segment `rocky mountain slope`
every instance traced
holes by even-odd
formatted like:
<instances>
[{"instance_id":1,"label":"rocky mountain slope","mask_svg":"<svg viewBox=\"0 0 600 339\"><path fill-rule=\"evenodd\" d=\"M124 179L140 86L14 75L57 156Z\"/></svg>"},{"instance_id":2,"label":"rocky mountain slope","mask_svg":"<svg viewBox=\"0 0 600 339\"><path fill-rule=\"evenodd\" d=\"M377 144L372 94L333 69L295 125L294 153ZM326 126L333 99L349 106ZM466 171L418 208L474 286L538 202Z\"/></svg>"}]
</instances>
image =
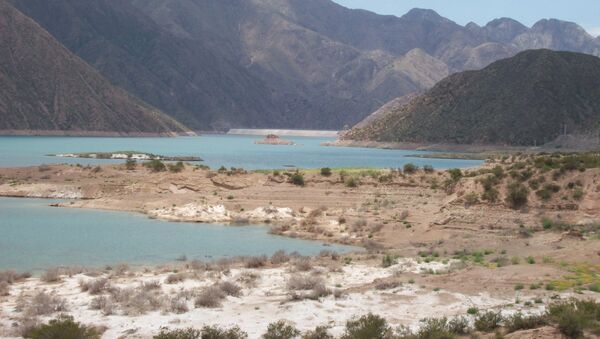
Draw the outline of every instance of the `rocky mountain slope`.
<instances>
[{"instance_id":1,"label":"rocky mountain slope","mask_svg":"<svg viewBox=\"0 0 600 339\"><path fill-rule=\"evenodd\" d=\"M95 67L108 79L195 129L219 129L239 127L333 129L349 124L353 125L389 100L429 88L448 75L457 71L482 68L492 62L530 48L563 49L600 55L600 40L593 38L577 25L556 20L542 20L530 29L511 19L498 19L483 27L473 24L461 26L429 10L415 9L401 17L379 15L361 10L350 10L327 0L41 0L11 0L17 7L37 21L67 47Z\"/></svg>"},{"instance_id":2,"label":"rocky mountain slope","mask_svg":"<svg viewBox=\"0 0 600 339\"><path fill-rule=\"evenodd\" d=\"M538 145L552 141L564 133L588 135L597 135L600 127L600 58L585 54L544 50L531 50L494 63L480 71L467 71L449 76L424 94L403 105L391 105L387 111L378 113L378 117L345 133L344 139L396 142L454 143L463 144L480 143L485 144Z\"/></svg>"},{"instance_id":3,"label":"rocky mountain slope","mask_svg":"<svg viewBox=\"0 0 600 339\"><path fill-rule=\"evenodd\" d=\"M112 85L95 70L63 46L31 19L21 13L3 0L0 0L0 77L0 132L5 133L49 133L138 135L143 134L169 134L189 131L176 121Z\"/></svg>"}]
</instances>

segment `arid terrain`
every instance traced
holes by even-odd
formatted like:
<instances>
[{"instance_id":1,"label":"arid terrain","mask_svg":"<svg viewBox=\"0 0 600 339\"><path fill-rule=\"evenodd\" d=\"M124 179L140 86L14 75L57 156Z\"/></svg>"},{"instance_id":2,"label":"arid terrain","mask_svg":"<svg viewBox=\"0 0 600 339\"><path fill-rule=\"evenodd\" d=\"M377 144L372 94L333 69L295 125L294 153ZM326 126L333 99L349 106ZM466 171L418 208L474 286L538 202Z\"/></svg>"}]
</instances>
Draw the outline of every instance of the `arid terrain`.
<instances>
[{"instance_id":1,"label":"arid terrain","mask_svg":"<svg viewBox=\"0 0 600 339\"><path fill-rule=\"evenodd\" d=\"M96 167L68 165L0 169L0 196L68 199L56 207L131 211L170 221L271 224L273 234L363 246L367 251L341 256L326 252L313 259L280 253L272 257L247 258L209 263L185 261L159 267L140 268L60 269L35 278L14 274L12 279L5 278L5 296L0 296L0 335L17 335L27 319L49 320L62 312L73 315L76 320L103 328L105 337L150 337L162 327L181 328L215 325L227 327L237 324L253 338L265 332L268 324L284 318L303 331L325 324L333 335L343 335L347 320L372 312L385 318L393 328L405 324L415 330L424 325L420 319L464 316L482 336L488 331L477 327L477 314L488 310L501 311L506 317L519 313L539 315L551 304L572 298L600 301L600 165L596 154L574 155L514 155L488 160L482 167L462 170L438 170L409 166L393 170L348 169L344 170L262 171L250 172L240 169L211 170L201 166L163 163L110 165ZM503 331L529 330L506 335L515 338L560 338L562 327L550 322L511 328L506 322ZM50 303L49 309L39 310L35 303ZM595 324L587 327L585 334L593 337ZM204 305L203 298L218 300ZM99 285L92 291L86 284Z\"/></svg>"}]
</instances>

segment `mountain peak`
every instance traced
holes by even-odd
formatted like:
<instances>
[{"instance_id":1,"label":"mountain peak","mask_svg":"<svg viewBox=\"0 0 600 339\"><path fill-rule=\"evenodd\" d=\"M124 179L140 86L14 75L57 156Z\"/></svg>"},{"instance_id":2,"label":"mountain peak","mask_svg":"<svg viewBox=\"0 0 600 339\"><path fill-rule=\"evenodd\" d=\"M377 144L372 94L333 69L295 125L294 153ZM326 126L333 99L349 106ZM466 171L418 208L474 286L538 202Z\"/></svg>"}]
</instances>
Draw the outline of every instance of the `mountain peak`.
<instances>
[{"instance_id":1,"label":"mountain peak","mask_svg":"<svg viewBox=\"0 0 600 339\"><path fill-rule=\"evenodd\" d=\"M435 11L430 9L414 8L409 11L409 12L405 14L402 18L413 20L439 21L443 21L448 20L441 16Z\"/></svg>"},{"instance_id":2,"label":"mountain peak","mask_svg":"<svg viewBox=\"0 0 600 339\"><path fill-rule=\"evenodd\" d=\"M526 26L522 24L518 21L510 18L502 17L503 18L498 18L493 20L486 24L486 27L491 28L502 28L500 29L518 28L524 30L528 29L527 28Z\"/></svg>"}]
</instances>

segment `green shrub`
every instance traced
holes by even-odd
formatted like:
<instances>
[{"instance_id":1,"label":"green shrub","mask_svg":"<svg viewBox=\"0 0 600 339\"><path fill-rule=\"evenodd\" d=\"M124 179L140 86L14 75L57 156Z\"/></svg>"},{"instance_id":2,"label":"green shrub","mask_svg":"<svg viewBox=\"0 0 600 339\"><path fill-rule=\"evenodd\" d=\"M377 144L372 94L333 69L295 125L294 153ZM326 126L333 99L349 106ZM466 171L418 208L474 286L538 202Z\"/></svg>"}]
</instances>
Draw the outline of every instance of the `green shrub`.
<instances>
[{"instance_id":1,"label":"green shrub","mask_svg":"<svg viewBox=\"0 0 600 339\"><path fill-rule=\"evenodd\" d=\"M152 337L155 339L201 339L201 331L193 328L181 329L171 330L167 328L161 328L160 333Z\"/></svg>"},{"instance_id":2,"label":"green shrub","mask_svg":"<svg viewBox=\"0 0 600 339\"><path fill-rule=\"evenodd\" d=\"M551 219L545 218L542 221L542 225L544 229L545 230L549 230L553 228L554 224L554 223Z\"/></svg>"},{"instance_id":3,"label":"green shrub","mask_svg":"<svg viewBox=\"0 0 600 339\"><path fill-rule=\"evenodd\" d=\"M510 207L514 209L520 208L526 205L528 200L529 192L528 188L522 184L517 182L512 182L514 183L509 184L508 189L506 200Z\"/></svg>"},{"instance_id":4,"label":"green shrub","mask_svg":"<svg viewBox=\"0 0 600 339\"><path fill-rule=\"evenodd\" d=\"M144 162L144 167L148 168L149 169L153 172L161 172L166 171L166 167L163 162L162 162L159 160L152 160L145 163Z\"/></svg>"},{"instance_id":5,"label":"green shrub","mask_svg":"<svg viewBox=\"0 0 600 339\"><path fill-rule=\"evenodd\" d=\"M573 198L577 200L583 199L584 193L583 189L579 188L576 188L574 193L573 194Z\"/></svg>"},{"instance_id":6,"label":"green shrub","mask_svg":"<svg viewBox=\"0 0 600 339\"><path fill-rule=\"evenodd\" d=\"M45 324L28 330L23 335L24 338L41 339L95 339L100 338L100 335L95 328L83 325L74 321L73 317L65 315L61 315L47 324Z\"/></svg>"},{"instance_id":7,"label":"green shrub","mask_svg":"<svg viewBox=\"0 0 600 339\"><path fill-rule=\"evenodd\" d=\"M266 333L261 337L264 339L292 339L297 337L300 335L300 331L290 324L283 320L273 323L269 324Z\"/></svg>"},{"instance_id":8,"label":"green shrub","mask_svg":"<svg viewBox=\"0 0 600 339\"><path fill-rule=\"evenodd\" d=\"M201 339L243 339L248 338L248 333L244 332L237 326L228 329L224 329L217 326L204 326L201 331Z\"/></svg>"},{"instance_id":9,"label":"green shrub","mask_svg":"<svg viewBox=\"0 0 600 339\"><path fill-rule=\"evenodd\" d=\"M580 300L572 299L572 300L555 303L548 306L546 314L552 323L556 323L559 329L565 336L573 338L581 337L585 330L590 330L596 334L600 334L600 304L593 300Z\"/></svg>"},{"instance_id":10,"label":"green shrub","mask_svg":"<svg viewBox=\"0 0 600 339\"><path fill-rule=\"evenodd\" d=\"M484 200L493 203L497 201L498 201L499 193L495 188L491 188L487 190L484 190L484 192L481 197L483 201Z\"/></svg>"},{"instance_id":11,"label":"green shrub","mask_svg":"<svg viewBox=\"0 0 600 339\"><path fill-rule=\"evenodd\" d=\"M318 326L313 330L305 332L301 337L303 339L334 339L334 336L328 333L328 327L324 326Z\"/></svg>"},{"instance_id":12,"label":"green shrub","mask_svg":"<svg viewBox=\"0 0 600 339\"><path fill-rule=\"evenodd\" d=\"M303 174L299 172L296 172L291 175L289 180L290 182L291 183L297 186L304 186L305 184L305 182Z\"/></svg>"},{"instance_id":13,"label":"green shrub","mask_svg":"<svg viewBox=\"0 0 600 339\"><path fill-rule=\"evenodd\" d=\"M173 173L178 173L182 172L185 168L185 164L184 166L183 162L180 161L175 164L169 164L168 167L169 171Z\"/></svg>"},{"instance_id":14,"label":"green shrub","mask_svg":"<svg viewBox=\"0 0 600 339\"><path fill-rule=\"evenodd\" d=\"M348 321L346 325L346 329L344 335L340 338L345 339L355 339L378 338L384 338L388 336L392 333L392 330L385 319L379 316L370 313L357 319Z\"/></svg>"},{"instance_id":15,"label":"green shrub","mask_svg":"<svg viewBox=\"0 0 600 339\"><path fill-rule=\"evenodd\" d=\"M446 318L433 319L426 319L422 321L422 325L415 335L405 335L402 337L415 338L424 338L426 339L431 338L433 339L454 338L459 335L463 335L469 333L470 329L468 320L463 317L460 317L450 320Z\"/></svg>"},{"instance_id":16,"label":"green shrub","mask_svg":"<svg viewBox=\"0 0 600 339\"><path fill-rule=\"evenodd\" d=\"M543 315L533 315L525 316L520 312L506 318L504 322L504 326L509 334L510 333L522 330L527 330L537 328L544 326L548 324L547 317Z\"/></svg>"},{"instance_id":17,"label":"green shrub","mask_svg":"<svg viewBox=\"0 0 600 339\"><path fill-rule=\"evenodd\" d=\"M477 194L473 192L472 192L468 194L467 194L464 199L466 205L469 206L475 205L480 202Z\"/></svg>"},{"instance_id":18,"label":"green shrub","mask_svg":"<svg viewBox=\"0 0 600 339\"><path fill-rule=\"evenodd\" d=\"M397 262L396 257L392 255L388 254L386 254L382 259L382 267L386 268L395 265Z\"/></svg>"},{"instance_id":19,"label":"green shrub","mask_svg":"<svg viewBox=\"0 0 600 339\"><path fill-rule=\"evenodd\" d=\"M137 166L137 161L130 158L128 158L125 163L125 166L127 170L135 170Z\"/></svg>"},{"instance_id":20,"label":"green shrub","mask_svg":"<svg viewBox=\"0 0 600 339\"><path fill-rule=\"evenodd\" d=\"M326 167L327 168L321 168L320 172L322 176L324 176L328 177L332 175L332 170L330 168Z\"/></svg>"},{"instance_id":21,"label":"green shrub","mask_svg":"<svg viewBox=\"0 0 600 339\"><path fill-rule=\"evenodd\" d=\"M463 174L461 170L456 168L452 169L449 169L448 171L451 177L452 181L457 182L463 177Z\"/></svg>"},{"instance_id":22,"label":"green shrub","mask_svg":"<svg viewBox=\"0 0 600 339\"><path fill-rule=\"evenodd\" d=\"M355 188L359 186L359 182L358 179L352 176L346 179L344 183L346 187L353 188Z\"/></svg>"},{"instance_id":23,"label":"green shrub","mask_svg":"<svg viewBox=\"0 0 600 339\"><path fill-rule=\"evenodd\" d=\"M498 179L501 179L505 177L505 175L504 170L502 166L496 165L491 171L494 176Z\"/></svg>"},{"instance_id":24,"label":"green shrub","mask_svg":"<svg viewBox=\"0 0 600 339\"><path fill-rule=\"evenodd\" d=\"M431 165L424 165L423 168L424 172L429 173L433 173L434 171L434 167Z\"/></svg>"},{"instance_id":25,"label":"green shrub","mask_svg":"<svg viewBox=\"0 0 600 339\"><path fill-rule=\"evenodd\" d=\"M416 172L418 169L419 168L415 165L411 163L408 163L404 165L403 169L404 173L408 174L412 174Z\"/></svg>"},{"instance_id":26,"label":"green shrub","mask_svg":"<svg viewBox=\"0 0 600 339\"><path fill-rule=\"evenodd\" d=\"M479 313L479 312L478 308L474 307L470 307L467 311L467 314L471 315L475 315Z\"/></svg>"},{"instance_id":27,"label":"green shrub","mask_svg":"<svg viewBox=\"0 0 600 339\"><path fill-rule=\"evenodd\" d=\"M500 312L495 312L489 311L479 315L475 320L474 325L476 330L483 332L492 332L500 327L504 319Z\"/></svg>"}]
</instances>

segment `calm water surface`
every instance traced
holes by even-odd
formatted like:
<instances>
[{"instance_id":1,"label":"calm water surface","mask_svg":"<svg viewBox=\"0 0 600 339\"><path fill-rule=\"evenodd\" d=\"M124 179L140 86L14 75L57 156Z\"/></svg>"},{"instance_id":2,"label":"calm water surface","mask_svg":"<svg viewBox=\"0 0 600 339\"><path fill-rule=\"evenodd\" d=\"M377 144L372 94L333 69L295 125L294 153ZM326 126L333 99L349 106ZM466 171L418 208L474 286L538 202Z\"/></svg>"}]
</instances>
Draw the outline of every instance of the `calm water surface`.
<instances>
[{"instance_id":1,"label":"calm water surface","mask_svg":"<svg viewBox=\"0 0 600 339\"><path fill-rule=\"evenodd\" d=\"M257 145L253 142L263 137L252 136L207 135L198 137L158 138L99 138L77 137L0 137L0 167L10 167L57 163L78 163L85 164L108 163L112 160L73 159L50 157L46 154L89 152L137 151L172 156L198 156L204 159L206 165L217 168L223 165L227 167L239 167L247 169L271 169L293 166L302 168L345 167L398 168L409 162L422 166L428 164L440 169L470 167L480 165L481 161L411 158L406 156L428 152L359 148L329 147L321 146L322 142L332 140L323 138L285 137L296 142L294 146Z\"/></svg>"},{"instance_id":2,"label":"calm water surface","mask_svg":"<svg viewBox=\"0 0 600 339\"><path fill-rule=\"evenodd\" d=\"M127 213L49 207L50 200L0 198L0 269L12 269L38 271L46 268L64 265L69 266L80 265L94 267L125 262L133 264L156 264L172 261L184 254L190 259L201 259L205 260L242 255L269 255L281 249L291 252L296 251L304 255L314 255L325 249L341 252L356 251L355 247L335 245L327 246L320 242L302 240L269 235L267 226L228 226L213 224L175 223L149 219L142 215Z\"/></svg>"}]
</instances>

